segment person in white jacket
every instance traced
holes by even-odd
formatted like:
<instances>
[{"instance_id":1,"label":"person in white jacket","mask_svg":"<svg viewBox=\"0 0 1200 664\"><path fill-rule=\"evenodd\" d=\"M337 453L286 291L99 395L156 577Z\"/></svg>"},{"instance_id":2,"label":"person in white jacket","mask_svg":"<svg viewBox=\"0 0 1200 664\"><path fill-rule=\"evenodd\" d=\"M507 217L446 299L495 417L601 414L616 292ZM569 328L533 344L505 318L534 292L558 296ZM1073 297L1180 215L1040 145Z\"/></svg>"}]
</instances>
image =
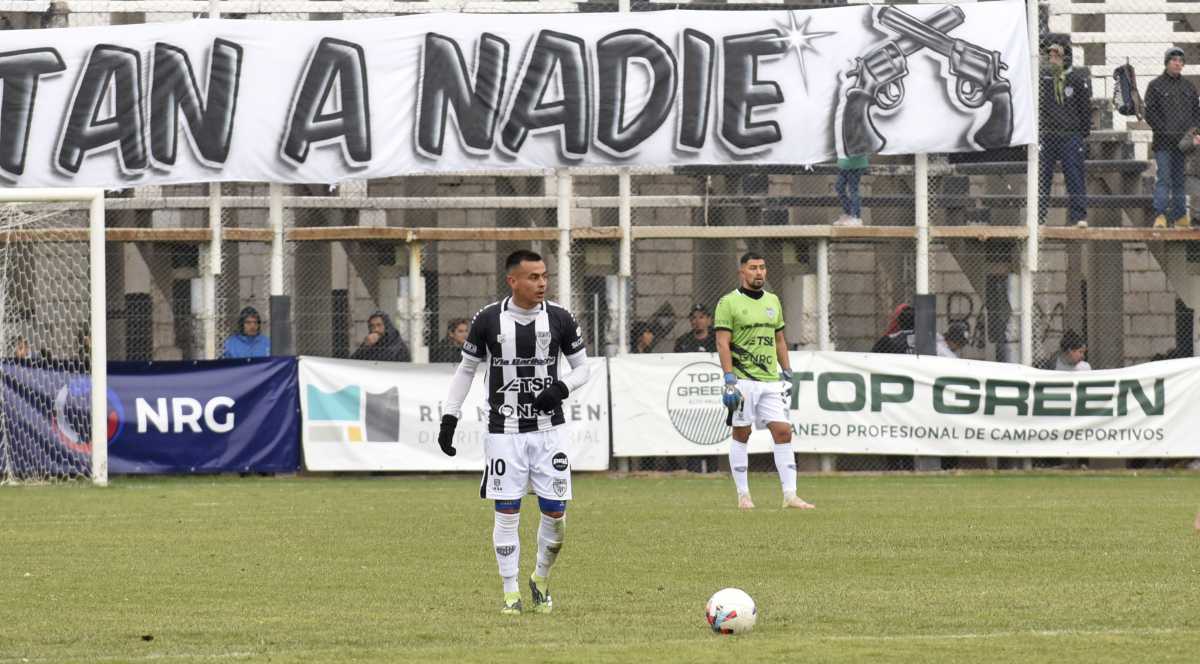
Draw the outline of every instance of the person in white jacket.
<instances>
[{"instance_id":1,"label":"person in white jacket","mask_svg":"<svg viewBox=\"0 0 1200 664\"><path fill-rule=\"evenodd\" d=\"M1085 359L1087 347L1083 339L1073 330L1067 329L1060 342L1060 349L1055 366L1055 370L1064 371L1091 371L1091 366Z\"/></svg>"}]
</instances>

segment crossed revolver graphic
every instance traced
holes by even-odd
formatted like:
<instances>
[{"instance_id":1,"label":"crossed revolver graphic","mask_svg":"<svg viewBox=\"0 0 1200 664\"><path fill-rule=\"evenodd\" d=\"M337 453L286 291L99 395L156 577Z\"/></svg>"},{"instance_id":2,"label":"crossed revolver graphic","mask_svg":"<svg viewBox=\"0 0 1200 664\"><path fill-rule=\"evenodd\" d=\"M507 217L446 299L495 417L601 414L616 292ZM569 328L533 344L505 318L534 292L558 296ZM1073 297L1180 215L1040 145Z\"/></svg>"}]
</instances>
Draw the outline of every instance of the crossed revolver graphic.
<instances>
[{"instance_id":1,"label":"crossed revolver graphic","mask_svg":"<svg viewBox=\"0 0 1200 664\"><path fill-rule=\"evenodd\" d=\"M846 73L846 78L855 80L839 101L836 135L840 154L851 156L875 154L886 146L886 140L875 127L871 115L872 107L887 111L897 108L904 99L904 79L908 76L907 58L925 47L947 59L949 74L955 78L955 95L959 103L967 109L978 109L991 102L989 118L967 141L974 146L985 149L1007 146L1011 140L1013 123L1010 82L1000 74L1007 67L1000 59L1000 53L945 34L965 22L965 15L959 7L946 7L931 16L927 23L891 6L878 9L877 21L899 35L878 46L857 60L855 70Z\"/></svg>"}]
</instances>

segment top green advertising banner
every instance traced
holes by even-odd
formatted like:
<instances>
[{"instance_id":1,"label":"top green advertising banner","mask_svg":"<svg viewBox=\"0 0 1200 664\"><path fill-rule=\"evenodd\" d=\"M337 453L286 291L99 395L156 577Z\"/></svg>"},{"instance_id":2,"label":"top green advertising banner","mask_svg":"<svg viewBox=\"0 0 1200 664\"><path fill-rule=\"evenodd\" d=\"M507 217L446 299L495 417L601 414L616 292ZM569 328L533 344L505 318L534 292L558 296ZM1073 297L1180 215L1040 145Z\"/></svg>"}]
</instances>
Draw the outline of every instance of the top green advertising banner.
<instances>
[{"instance_id":1,"label":"top green advertising banner","mask_svg":"<svg viewBox=\"0 0 1200 664\"><path fill-rule=\"evenodd\" d=\"M771 384L787 406L796 452L949 456L1066 457L1200 457L1195 431L1200 430L1200 359L1190 358L1144 364L1122 369L1076 372L1039 370L1019 365L924 356L792 351L792 382ZM721 402L723 374L713 354L619 356L610 360L614 456L718 454L727 451L730 431ZM752 434L750 452L770 452L770 434L764 430Z\"/></svg>"}]
</instances>

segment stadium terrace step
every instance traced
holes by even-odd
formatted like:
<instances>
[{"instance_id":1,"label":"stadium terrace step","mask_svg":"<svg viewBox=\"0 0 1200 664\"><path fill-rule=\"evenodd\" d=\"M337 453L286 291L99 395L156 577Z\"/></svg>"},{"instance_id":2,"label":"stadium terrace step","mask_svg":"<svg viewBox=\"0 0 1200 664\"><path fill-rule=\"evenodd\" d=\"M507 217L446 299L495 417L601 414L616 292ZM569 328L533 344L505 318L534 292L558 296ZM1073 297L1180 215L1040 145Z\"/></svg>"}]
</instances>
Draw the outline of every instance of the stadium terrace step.
<instances>
[{"instance_id":1,"label":"stadium terrace step","mask_svg":"<svg viewBox=\"0 0 1200 664\"><path fill-rule=\"evenodd\" d=\"M675 174L701 177L706 176L742 176L801 175L835 176L839 170L835 164L824 163L813 165L786 164L766 165L741 164L681 166L674 169ZM930 176L956 175L1005 175L1024 174L1026 166L1024 161L988 161L945 164L930 164ZM1087 173L1111 173L1136 174L1148 170L1151 165L1149 161L1133 159L1098 159L1085 161ZM911 164L871 164L867 170L867 175L878 176L911 176L915 170Z\"/></svg>"},{"instance_id":2,"label":"stadium terrace step","mask_svg":"<svg viewBox=\"0 0 1200 664\"><path fill-rule=\"evenodd\" d=\"M749 207L774 208L834 207L840 206L838 198L832 194L803 194L783 196L728 195L709 196L708 207L721 208L745 208ZM930 193L930 205L935 207L956 208L981 207L1012 209L1024 207L1026 202L1025 194L944 194ZM1088 208L1122 209L1127 208L1141 209L1152 205L1152 196L1148 194L1088 194ZM913 194L884 194L863 196L862 201L863 208L911 208L914 204ZM1052 208L1065 208L1068 204L1068 197L1064 195L1053 195L1048 198L1048 206Z\"/></svg>"},{"instance_id":3,"label":"stadium terrace step","mask_svg":"<svg viewBox=\"0 0 1200 664\"><path fill-rule=\"evenodd\" d=\"M1090 174L1109 173L1136 174L1144 172L1150 168L1150 162L1136 159L1109 159L1105 160L1085 160L1085 171ZM952 170L955 174L970 175L998 175L1024 173L1025 169L1025 162L976 162L955 164Z\"/></svg>"}]
</instances>

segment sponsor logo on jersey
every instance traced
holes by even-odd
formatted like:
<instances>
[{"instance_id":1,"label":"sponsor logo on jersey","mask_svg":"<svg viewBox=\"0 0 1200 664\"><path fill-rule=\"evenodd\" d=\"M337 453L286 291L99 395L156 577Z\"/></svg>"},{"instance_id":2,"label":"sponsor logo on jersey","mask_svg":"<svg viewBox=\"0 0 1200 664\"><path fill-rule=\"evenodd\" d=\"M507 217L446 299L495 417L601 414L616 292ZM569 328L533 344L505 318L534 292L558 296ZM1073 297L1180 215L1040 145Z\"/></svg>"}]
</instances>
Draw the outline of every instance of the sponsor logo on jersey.
<instances>
[{"instance_id":1,"label":"sponsor logo on jersey","mask_svg":"<svg viewBox=\"0 0 1200 664\"><path fill-rule=\"evenodd\" d=\"M514 417L527 419L536 418L552 412L552 411L541 412L534 408L533 404L520 404L515 408L508 404L501 405L498 409L499 414L506 418L512 418Z\"/></svg>"},{"instance_id":2,"label":"sponsor logo on jersey","mask_svg":"<svg viewBox=\"0 0 1200 664\"><path fill-rule=\"evenodd\" d=\"M501 344L505 343L506 339L506 335L501 333L502 334L497 334L496 339L496 343Z\"/></svg>"},{"instance_id":3,"label":"sponsor logo on jersey","mask_svg":"<svg viewBox=\"0 0 1200 664\"><path fill-rule=\"evenodd\" d=\"M515 378L508 381L496 391L500 393L537 394L546 389L555 382L555 379L550 377L530 377L526 378Z\"/></svg>"},{"instance_id":4,"label":"sponsor logo on jersey","mask_svg":"<svg viewBox=\"0 0 1200 664\"><path fill-rule=\"evenodd\" d=\"M558 357L536 358L538 357L524 358L520 357L508 359L500 357L493 357L491 364L494 367L509 366L547 366L556 364Z\"/></svg>"},{"instance_id":5,"label":"sponsor logo on jersey","mask_svg":"<svg viewBox=\"0 0 1200 664\"><path fill-rule=\"evenodd\" d=\"M568 468L568 459L566 454L560 451L554 454L552 458L552 465L555 470L564 471Z\"/></svg>"},{"instance_id":6,"label":"sponsor logo on jersey","mask_svg":"<svg viewBox=\"0 0 1200 664\"><path fill-rule=\"evenodd\" d=\"M478 350L475 344L468 340L469 341L464 341L463 348L464 351L471 354L477 354Z\"/></svg>"}]
</instances>

